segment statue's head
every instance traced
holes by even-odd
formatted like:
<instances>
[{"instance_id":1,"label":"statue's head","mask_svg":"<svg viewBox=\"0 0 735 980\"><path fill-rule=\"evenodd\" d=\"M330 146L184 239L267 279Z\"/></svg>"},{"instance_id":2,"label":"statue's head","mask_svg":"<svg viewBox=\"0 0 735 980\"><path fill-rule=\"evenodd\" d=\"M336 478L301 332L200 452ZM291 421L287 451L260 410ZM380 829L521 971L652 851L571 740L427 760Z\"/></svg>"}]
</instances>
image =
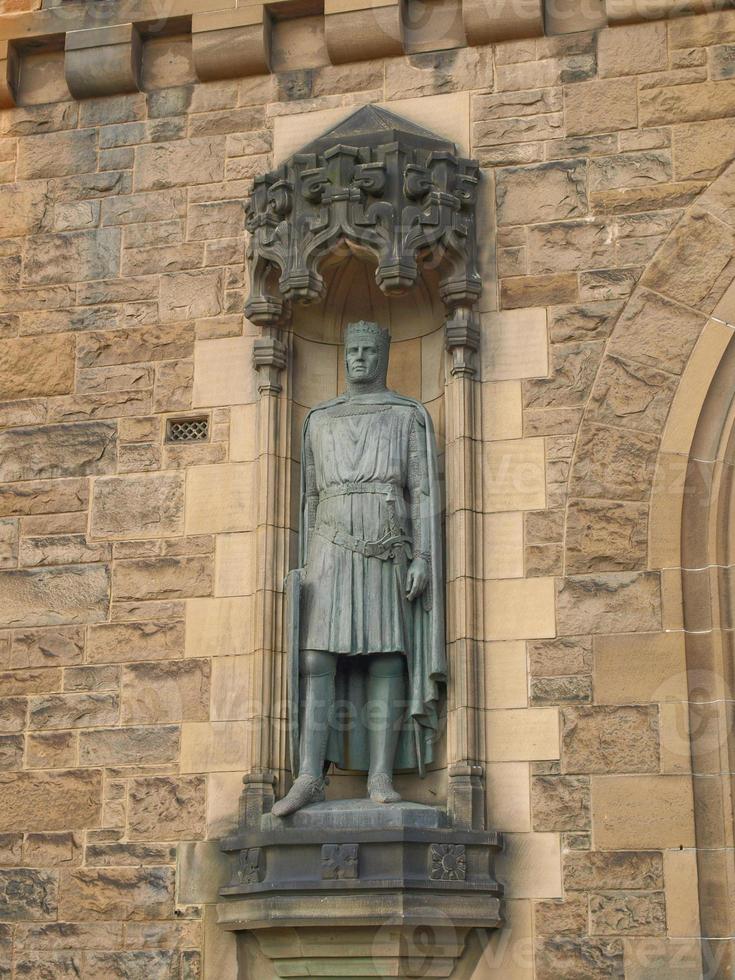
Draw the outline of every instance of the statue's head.
<instances>
[{"instance_id":1,"label":"statue's head","mask_svg":"<svg viewBox=\"0 0 735 980\"><path fill-rule=\"evenodd\" d=\"M351 384L373 386L377 384L385 386L387 374L390 340L390 333L374 322L358 321L347 325L345 332L345 363L347 379Z\"/></svg>"}]
</instances>

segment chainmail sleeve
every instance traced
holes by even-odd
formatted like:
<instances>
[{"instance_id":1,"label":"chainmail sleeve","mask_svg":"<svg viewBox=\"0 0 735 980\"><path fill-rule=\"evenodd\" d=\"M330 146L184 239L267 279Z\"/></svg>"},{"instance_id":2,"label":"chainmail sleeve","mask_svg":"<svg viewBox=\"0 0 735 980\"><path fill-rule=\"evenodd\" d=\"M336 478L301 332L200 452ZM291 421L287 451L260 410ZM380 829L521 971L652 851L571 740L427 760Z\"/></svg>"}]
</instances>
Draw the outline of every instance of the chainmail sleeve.
<instances>
[{"instance_id":1,"label":"chainmail sleeve","mask_svg":"<svg viewBox=\"0 0 735 980\"><path fill-rule=\"evenodd\" d=\"M306 503L305 511L307 532L311 532L315 526L317 509L319 497L316 478L316 467L312 448L310 431L307 426L304 442L304 458L302 462L304 469L304 480Z\"/></svg>"},{"instance_id":2,"label":"chainmail sleeve","mask_svg":"<svg viewBox=\"0 0 735 980\"><path fill-rule=\"evenodd\" d=\"M431 558L431 550L429 520L429 508L430 504L428 476L428 462L426 456L426 439L423 420L417 411L413 415L409 436L408 467L407 479L412 529L412 549L414 558L421 557L429 562Z\"/></svg>"}]
</instances>

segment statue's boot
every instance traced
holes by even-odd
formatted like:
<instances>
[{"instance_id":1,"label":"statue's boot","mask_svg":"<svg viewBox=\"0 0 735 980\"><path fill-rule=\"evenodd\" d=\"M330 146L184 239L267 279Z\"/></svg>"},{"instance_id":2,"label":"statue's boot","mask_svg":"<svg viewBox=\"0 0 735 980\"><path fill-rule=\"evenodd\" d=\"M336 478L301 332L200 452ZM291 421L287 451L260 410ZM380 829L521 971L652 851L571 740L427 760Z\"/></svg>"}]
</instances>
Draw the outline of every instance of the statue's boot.
<instances>
[{"instance_id":1,"label":"statue's boot","mask_svg":"<svg viewBox=\"0 0 735 980\"><path fill-rule=\"evenodd\" d=\"M395 757L404 711L405 685L403 659L399 654L392 657L381 657L376 670L371 666L368 679L368 701L372 703L369 731L370 768L367 783L368 794L374 803L393 803L401 800L400 794L393 788L392 777Z\"/></svg>"},{"instance_id":2,"label":"statue's boot","mask_svg":"<svg viewBox=\"0 0 735 980\"><path fill-rule=\"evenodd\" d=\"M311 803L322 802L325 798L324 762L329 731L329 715L334 699L334 670L336 658L324 654L311 656L309 651L304 659L305 667L302 677L303 702L301 724L299 775L286 796L274 804L271 813L278 817L286 816Z\"/></svg>"}]
</instances>

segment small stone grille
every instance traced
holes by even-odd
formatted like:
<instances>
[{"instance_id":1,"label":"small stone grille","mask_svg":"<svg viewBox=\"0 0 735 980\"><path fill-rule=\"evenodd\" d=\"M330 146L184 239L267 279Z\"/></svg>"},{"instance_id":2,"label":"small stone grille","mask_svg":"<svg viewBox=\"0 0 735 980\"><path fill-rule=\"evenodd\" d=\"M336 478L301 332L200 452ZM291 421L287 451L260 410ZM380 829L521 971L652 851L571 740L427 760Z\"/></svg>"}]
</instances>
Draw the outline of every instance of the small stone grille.
<instances>
[{"instance_id":1,"label":"small stone grille","mask_svg":"<svg viewBox=\"0 0 735 980\"><path fill-rule=\"evenodd\" d=\"M209 417L183 419L168 420L166 441L170 443L186 443L207 441L209 436Z\"/></svg>"}]
</instances>

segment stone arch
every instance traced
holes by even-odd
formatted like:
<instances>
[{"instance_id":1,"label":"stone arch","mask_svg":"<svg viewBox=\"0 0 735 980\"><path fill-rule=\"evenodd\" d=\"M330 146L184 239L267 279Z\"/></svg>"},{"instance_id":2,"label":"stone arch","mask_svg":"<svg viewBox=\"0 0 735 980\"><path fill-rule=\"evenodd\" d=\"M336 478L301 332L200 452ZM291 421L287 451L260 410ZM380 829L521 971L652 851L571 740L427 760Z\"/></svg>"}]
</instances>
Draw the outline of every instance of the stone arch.
<instances>
[{"instance_id":1,"label":"stone arch","mask_svg":"<svg viewBox=\"0 0 735 980\"><path fill-rule=\"evenodd\" d=\"M733 638L733 517L735 502L735 164L730 164L684 213L651 259L610 333L580 425L569 476L565 521L565 577L558 589L560 609L574 601L576 576L582 569L578 531L584 527L593 564L584 569L597 575L599 588L617 592L617 601L649 604L652 630L683 634L686 677L680 679L679 712L685 732L679 746L680 772L690 774L693 815L697 882L705 976L730 976L734 963L731 937L735 934L734 818L732 773L735 769L735 740L733 736L735 649ZM619 544L604 550L605 535L632 535L638 528L638 544L626 562ZM651 699L672 702L676 696L664 691ZM590 574L580 576L579 587L589 587Z\"/></svg>"}]
</instances>

